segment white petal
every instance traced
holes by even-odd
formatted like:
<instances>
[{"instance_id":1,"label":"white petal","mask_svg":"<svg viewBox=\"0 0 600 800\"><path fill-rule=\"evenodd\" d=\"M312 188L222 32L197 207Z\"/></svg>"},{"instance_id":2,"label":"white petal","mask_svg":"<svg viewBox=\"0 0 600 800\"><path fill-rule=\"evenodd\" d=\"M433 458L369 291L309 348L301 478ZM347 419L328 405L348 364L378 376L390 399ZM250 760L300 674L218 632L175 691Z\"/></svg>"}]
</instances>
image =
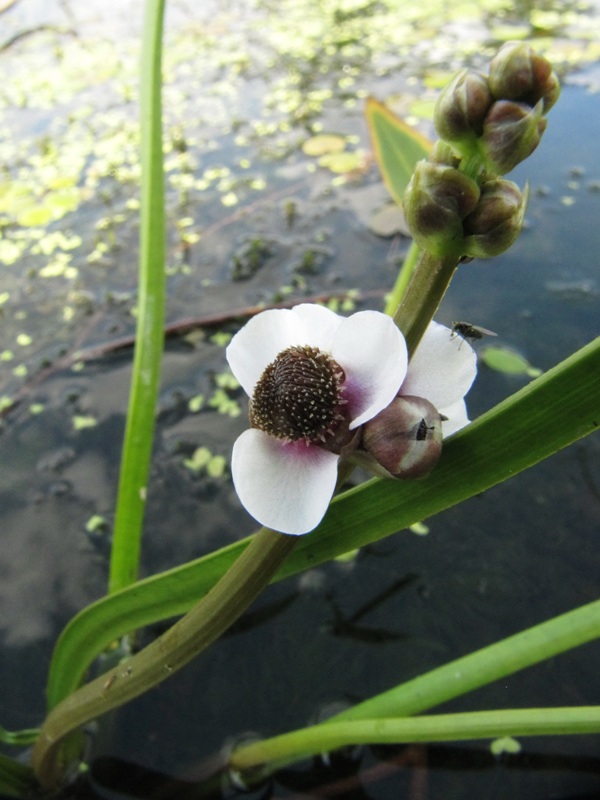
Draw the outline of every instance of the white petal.
<instances>
[{"instance_id":1,"label":"white petal","mask_svg":"<svg viewBox=\"0 0 600 800\"><path fill-rule=\"evenodd\" d=\"M396 395L405 377L407 368L407 352L404 338L390 316L375 311L364 311L353 314L341 325L333 341L331 356L345 370L347 394L352 422L349 428L354 429L370 419L389 404Z\"/></svg>"},{"instance_id":2,"label":"white petal","mask_svg":"<svg viewBox=\"0 0 600 800\"><path fill-rule=\"evenodd\" d=\"M233 337L226 350L226 356L231 370L246 392L251 397L256 383L266 367L283 350L297 343L302 333L297 317L288 309L272 309L262 312L254 317Z\"/></svg>"},{"instance_id":3,"label":"white petal","mask_svg":"<svg viewBox=\"0 0 600 800\"><path fill-rule=\"evenodd\" d=\"M452 405L438 410L443 417L448 417L442 423L442 430L444 438L461 429L467 425L470 421L467 415L466 405L464 400L460 400Z\"/></svg>"},{"instance_id":4,"label":"white petal","mask_svg":"<svg viewBox=\"0 0 600 800\"><path fill-rule=\"evenodd\" d=\"M287 534L304 534L314 529L324 516L334 491L337 478L337 463L340 457L315 446L307 446L303 441L291 443L276 439L258 429L250 429L241 434L234 444L232 456L232 476L238 496L248 512L262 525Z\"/></svg>"},{"instance_id":5,"label":"white petal","mask_svg":"<svg viewBox=\"0 0 600 800\"><path fill-rule=\"evenodd\" d=\"M325 307L314 304L301 304L291 309L303 326L303 339L297 344L317 347L325 352L330 352L332 342L336 332L345 321L345 318Z\"/></svg>"},{"instance_id":6,"label":"white petal","mask_svg":"<svg viewBox=\"0 0 600 800\"><path fill-rule=\"evenodd\" d=\"M280 352L294 345L310 345L328 351L335 331L342 323L344 319L328 309L316 305L302 304L291 309L269 309L253 317L232 339L226 350L226 356L232 372L247 393L251 398L255 386L267 365L271 363Z\"/></svg>"},{"instance_id":7,"label":"white petal","mask_svg":"<svg viewBox=\"0 0 600 800\"><path fill-rule=\"evenodd\" d=\"M471 346L460 336L452 335L452 330L432 321L428 327L409 364L407 376L402 386L401 393L423 397L430 401L438 410L453 404L465 396L472 384L477 372L476 354Z\"/></svg>"}]
</instances>

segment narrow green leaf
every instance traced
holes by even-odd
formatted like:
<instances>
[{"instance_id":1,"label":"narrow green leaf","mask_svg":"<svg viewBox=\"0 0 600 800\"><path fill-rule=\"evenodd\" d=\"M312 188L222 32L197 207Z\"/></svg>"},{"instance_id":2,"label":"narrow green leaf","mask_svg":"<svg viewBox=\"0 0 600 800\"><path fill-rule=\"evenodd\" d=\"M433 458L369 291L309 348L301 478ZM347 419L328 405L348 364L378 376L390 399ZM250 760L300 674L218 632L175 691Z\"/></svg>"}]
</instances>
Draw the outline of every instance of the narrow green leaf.
<instances>
[{"instance_id":1,"label":"narrow green leaf","mask_svg":"<svg viewBox=\"0 0 600 800\"><path fill-rule=\"evenodd\" d=\"M10 731L4 728L0 724L0 742L13 746L26 746L34 743L39 735L39 729L25 729L18 731Z\"/></svg>"},{"instance_id":2,"label":"narrow green leaf","mask_svg":"<svg viewBox=\"0 0 600 800\"><path fill-rule=\"evenodd\" d=\"M121 465L110 568L109 589L111 593L131 584L137 579L146 491L152 447L163 344L165 293L165 230L161 96L162 35L165 0L147 0L142 52L141 89L141 155L142 181L138 314L131 390Z\"/></svg>"},{"instance_id":3,"label":"narrow green leaf","mask_svg":"<svg viewBox=\"0 0 600 800\"><path fill-rule=\"evenodd\" d=\"M37 785L33 771L28 767L5 755L0 754L0 792L6 797L22 798L33 797L36 791Z\"/></svg>"},{"instance_id":4,"label":"narrow green leaf","mask_svg":"<svg viewBox=\"0 0 600 800\"><path fill-rule=\"evenodd\" d=\"M414 718L367 719L359 721L329 722L243 745L231 755L230 766L237 773L274 763L278 768L307 757L349 746L444 741L461 741L494 737L556 735L567 733L600 733L600 706L513 709L433 715Z\"/></svg>"},{"instance_id":5,"label":"narrow green leaf","mask_svg":"<svg viewBox=\"0 0 600 800\"><path fill-rule=\"evenodd\" d=\"M431 143L425 137L402 121L382 103L374 98L368 97L366 103L365 114L374 153L385 184L395 202L401 205L404 192L412 175L416 162L426 157L431 147Z\"/></svg>"},{"instance_id":6,"label":"narrow green leaf","mask_svg":"<svg viewBox=\"0 0 600 800\"><path fill-rule=\"evenodd\" d=\"M335 499L325 518L315 531L301 538L295 551L276 576L275 581L292 575L398 531L500 483L580 438L597 430L600 424L600 342L600 337L494 408L446 442L440 463L427 478L415 481L372 480ZM70 622L57 643L49 675L48 702L50 709L79 685L92 661L110 642L139 627L186 612L219 578L248 544L247 538L186 565L147 579L89 606Z\"/></svg>"}]
</instances>

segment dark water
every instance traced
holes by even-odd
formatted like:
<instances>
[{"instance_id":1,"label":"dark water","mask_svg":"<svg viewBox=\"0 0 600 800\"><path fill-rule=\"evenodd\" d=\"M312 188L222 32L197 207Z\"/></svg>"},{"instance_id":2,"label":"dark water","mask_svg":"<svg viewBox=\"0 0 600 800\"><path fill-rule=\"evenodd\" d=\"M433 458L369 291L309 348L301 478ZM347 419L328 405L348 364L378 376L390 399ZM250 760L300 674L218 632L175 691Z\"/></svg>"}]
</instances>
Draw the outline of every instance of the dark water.
<instances>
[{"instance_id":1,"label":"dark water","mask_svg":"<svg viewBox=\"0 0 600 800\"><path fill-rule=\"evenodd\" d=\"M403 531L363 551L353 564L332 564L270 588L233 630L193 664L98 727L92 738L93 782L82 787L78 796L166 798L206 796L196 787L225 741L248 730L270 735L305 725L328 703L352 703L515 632L597 598L600 561L600 440L597 433L513 480L428 521L428 537ZM11 393L26 385L22 403L4 418L0 446L0 624L2 641L0 719L9 730L36 725L43 714L45 674L56 635L75 612L105 591L109 535L85 531L93 513L112 517L129 376L129 351L92 361L81 373L59 368L35 386L4 370L2 390ZM252 179L266 181L266 193L237 185L241 205L229 210L217 201L228 191L216 188L184 198L171 186L168 197L174 219L190 213L203 239L184 246L170 229L169 320L235 308L276 297L289 285L297 297L357 288L370 295L358 306L378 308L395 275L397 245L368 231L364 210L374 208L386 197L374 170L338 187L326 171L311 172L289 133L236 144L232 128L215 140L216 129L192 146L194 175L250 157ZM474 262L461 268L440 310L439 320L467 319L498 332L498 342L518 349L536 366L547 369L599 334L600 175L597 147L600 105L588 88L598 78L590 71L573 75L551 117L541 148L509 177L532 186L527 229L510 252L492 262ZM495 759L486 743L369 749L358 763L303 765L279 775L264 794L448 800L481 797L526 799L600 797L600 750L598 736L522 740L522 753ZM247 535L255 526L239 505L229 479L193 474L182 464L198 445L228 457L232 441L246 425L243 396L229 392L243 409L237 418L208 409L192 415L186 403L199 392L210 398L226 362L211 329L201 341L172 340L167 347L143 555L144 574L160 571ZM117 228L119 246L101 267L85 266L85 253L76 252L80 275L70 289L88 293L91 315L80 309L69 323L60 322L68 287L33 280L27 270L41 268L31 252L6 277L14 296L3 317L6 349L23 326L36 335L32 353L22 359L33 369L71 347L96 344L131 332L136 249L135 209L127 210L136 185L104 179L112 209L127 215ZM600 644L594 643L450 703L440 711L596 703ZM467 403L473 418L524 384L526 378L501 375L482 367ZM360 105L350 107L336 94L317 116L328 129L356 135L360 146L369 148ZM95 193L80 209L49 228L76 230L92 249L100 212ZM267 80L251 68L238 79L247 92L237 110L246 124L260 108ZM257 238L268 244L258 269L243 280L232 280L232 266ZM365 67L362 82L381 96L405 84L402 72L384 72L379 79ZM93 415L96 426L75 430L73 420ZM36 123L43 130L53 115L44 111ZM29 414L30 403L44 403L42 414ZM291 129L300 139L307 134L304 122ZM318 255L307 270L306 251ZM295 220L289 221L289 200L294 202Z\"/></svg>"}]
</instances>

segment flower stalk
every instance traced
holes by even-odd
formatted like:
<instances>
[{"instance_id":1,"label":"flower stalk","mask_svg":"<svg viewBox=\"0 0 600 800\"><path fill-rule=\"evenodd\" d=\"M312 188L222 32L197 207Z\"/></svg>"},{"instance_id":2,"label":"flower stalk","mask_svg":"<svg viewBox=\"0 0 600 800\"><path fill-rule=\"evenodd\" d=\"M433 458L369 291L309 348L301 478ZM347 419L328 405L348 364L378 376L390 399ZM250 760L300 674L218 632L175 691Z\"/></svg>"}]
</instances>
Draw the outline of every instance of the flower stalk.
<instances>
[{"instance_id":1,"label":"flower stalk","mask_svg":"<svg viewBox=\"0 0 600 800\"><path fill-rule=\"evenodd\" d=\"M292 551L297 540L263 528L250 542L246 548L217 584L182 618L161 636L137 654L125 659L118 665L76 691L55 707L46 719L33 751L32 764L37 777L43 788L52 789L59 786L67 770L73 765L69 761L77 756L80 751L77 731L88 722L129 701L162 682L188 663L220 636L241 615L268 584L283 562Z\"/></svg>"},{"instance_id":2,"label":"flower stalk","mask_svg":"<svg viewBox=\"0 0 600 800\"><path fill-rule=\"evenodd\" d=\"M459 263L476 257L485 258L499 255L512 245L521 231L527 200L527 190L522 194L515 184L500 177L530 155L537 146L546 127L545 115L558 98L560 86L549 62L524 43L508 42L490 63L489 76L463 69L441 93L436 104L434 123L440 139L433 147L427 159L418 162L403 199L404 212L415 241L423 252L412 274L412 279L393 316L406 338L409 356L413 354L423 334L437 309Z\"/></svg>"}]
</instances>

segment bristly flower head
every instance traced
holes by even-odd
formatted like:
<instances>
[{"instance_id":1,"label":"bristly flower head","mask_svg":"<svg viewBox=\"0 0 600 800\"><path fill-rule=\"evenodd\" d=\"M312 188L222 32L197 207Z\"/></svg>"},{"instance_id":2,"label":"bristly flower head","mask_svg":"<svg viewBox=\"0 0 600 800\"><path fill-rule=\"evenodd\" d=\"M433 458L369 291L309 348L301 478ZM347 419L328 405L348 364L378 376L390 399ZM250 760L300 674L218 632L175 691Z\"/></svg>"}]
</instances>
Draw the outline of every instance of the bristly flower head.
<instances>
[{"instance_id":1,"label":"bristly flower head","mask_svg":"<svg viewBox=\"0 0 600 800\"><path fill-rule=\"evenodd\" d=\"M425 375L415 382L414 369L408 369L406 343L390 317L375 311L362 311L345 318L317 305L302 304L292 309L268 310L256 316L234 336L227 349L227 358L234 374L250 398L250 429L241 434L233 446L232 473L235 487L242 504L263 525L287 534L303 534L315 528L325 514L335 488L339 458L351 453L359 444L364 424L375 417L393 401L404 383L426 390L429 384ZM437 392L453 404L451 424L455 430L467 422L463 398L475 374L474 361L467 386L457 392ZM468 354L473 351L467 345L462 358L472 359ZM419 350L413 360L419 363ZM444 328L449 340L452 332Z\"/></svg>"}]
</instances>

